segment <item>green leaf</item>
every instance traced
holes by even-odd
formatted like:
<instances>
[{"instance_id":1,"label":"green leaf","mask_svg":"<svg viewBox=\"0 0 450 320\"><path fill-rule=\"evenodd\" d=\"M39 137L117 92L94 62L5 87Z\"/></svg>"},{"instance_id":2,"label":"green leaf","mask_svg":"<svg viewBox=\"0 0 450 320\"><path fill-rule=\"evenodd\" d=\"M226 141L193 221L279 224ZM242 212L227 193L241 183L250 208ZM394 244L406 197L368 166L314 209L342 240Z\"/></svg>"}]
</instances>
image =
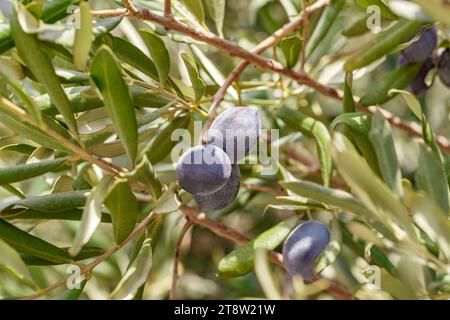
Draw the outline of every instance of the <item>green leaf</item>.
<instances>
[{"instance_id":1,"label":"green leaf","mask_svg":"<svg viewBox=\"0 0 450 320\"><path fill-rule=\"evenodd\" d=\"M106 194L113 180L113 177L108 175L103 177L97 185L93 189L86 200L81 220L81 223L71 247L68 252L72 256L78 255L82 248L90 239L101 221L102 207Z\"/></svg>"},{"instance_id":2,"label":"green leaf","mask_svg":"<svg viewBox=\"0 0 450 320\"><path fill-rule=\"evenodd\" d=\"M2 253L0 256L0 269L1 269L15 277L28 286L34 289L38 288L37 287L27 267L23 261L18 253L10 246L4 241L0 240L0 252Z\"/></svg>"},{"instance_id":3,"label":"green leaf","mask_svg":"<svg viewBox=\"0 0 450 320\"><path fill-rule=\"evenodd\" d=\"M434 201L440 208L446 217L449 210L449 195L448 186L444 169L440 160L435 154L424 145L420 145L420 150L418 164L415 178L420 189L424 190L428 197Z\"/></svg>"},{"instance_id":4,"label":"green leaf","mask_svg":"<svg viewBox=\"0 0 450 320\"><path fill-rule=\"evenodd\" d=\"M53 149L68 153L71 153L71 150L61 143L53 138L48 136L43 130L39 128L21 120L21 118L25 113L23 110L14 105L9 101L3 98L0 98L0 122L6 127L18 134L23 136L23 137L36 142L40 145Z\"/></svg>"},{"instance_id":5,"label":"green leaf","mask_svg":"<svg viewBox=\"0 0 450 320\"><path fill-rule=\"evenodd\" d=\"M416 97L410 92L408 91L395 89L391 89L390 91L389 89L388 95L392 95L398 93L402 96L405 101L410 109L418 119L422 119L422 113L423 115L422 109L420 103Z\"/></svg>"},{"instance_id":6,"label":"green leaf","mask_svg":"<svg viewBox=\"0 0 450 320\"><path fill-rule=\"evenodd\" d=\"M160 198L162 194L162 186L154 169L146 155L144 155L141 161L135 168L131 175L134 178L150 188L151 193L154 199L156 200Z\"/></svg>"},{"instance_id":7,"label":"green leaf","mask_svg":"<svg viewBox=\"0 0 450 320\"><path fill-rule=\"evenodd\" d=\"M137 152L138 137L136 116L133 103L127 86L122 76L122 70L113 53L108 47L102 46L97 52L92 62L91 71L91 75L102 96L106 108L118 132L118 134L125 148L132 167L134 166Z\"/></svg>"},{"instance_id":8,"label":"green leaf","mask_svg":"<svg viewBox=\"0 0 450 320\"><path fill-rule=\"evenodd\" d=\"M319 273L325 269L328 266L335 262L342 249L342 236L341 232L340 227L336 218L334 218L331 223L331 234L329 243L317 258L314 265L314 272Z\"/></svg>"},{"instance_id":9,"label":"green leaf","mask_svg":"<svg viewBox=\"0 0 450 320\"><path fill-rule=\"evenodd\" d=\"M299 60L301 51L302 43L302 41L297 37L299 36L291 36L289 37L284 38L280 41L280 45L284 55L286 62L286 67L289 68L293 68Z\"/></svg>"},{"instance_id":10,"label":"green leaf","mask_svg":"<svg viewBox=\"0 0 450 320\"><path fill-rule=\"evenodd\" d=\"M379 9L382 16L388 19L395 20L399 18L390 10L390 9L387 5L384 0L356 0L356 3L366 9L370 6L375 6Z\"/></svg>"},{"instance_id":11,"label":"green leaf","mask_svg":"<svg viewBox=\"0 0 450 320\"><path fill-rule=\"evenodd\" d=\"M407 210L396 196L373 172L359 155L350 142L342 135L336 132L333 142L333 158L339 173L346 183L351 187L352 191L359 199L377 218L381 222L395 234L398 238L402 238L397 227L401 227L414 240L418 240L409 219L409 214Z\"/></svg>"},{"instance_id":12,"label":"green leaf","mask_svg":"<svg viewBox=\"0 0 450 320\"><path fill-rule=\"evenodd\" d=\"M33 163L29 164L18 165L10 167L0 168L0 185L21 181L34 177L43 175L44 173L58 169L68 158L58 158L53 160L47 160Z\"/></svg>"},{"instance_id":13,"label":"green leaf","mask_svg":"<svg viewBox=\"0 0 450 320\"><path fill-rule=\"evenodd\" d=\"M342 10L346 0L336 0L327 6L326 6L321 15L319 20L315 26L312 33L309 38L306 45L305 52L306 56L309 57L321 42L327 34L336 18Z\"/></svg>"},{"instance_id":14,"label":"green leaf","mask_svg":"<svg viewBox=\"0 0 450 320\"><path fill-rule=\"evenodd\" d=\"M174 190L175 188L175 184L172 184L172 185L168 187L168 190L164 192L160 198L158 199L154 205L153 211L157 214L164 214L173 212L179 209L179 208L181 204Z\"/></svg>"},{"instance_id":15,"label":"green leaf","mask_svg":"<svg viewBox=\"0 0 450 320\"><path fill-rule=\"evenodd\" d=\"M161 161L171 152L173 148L178 142L176 141L172 141L171 136L175 129L183 129L187 127L190 121L190 116L181 116L165 123L156 131L153 137L143 150L141 155L146 154L149 160L153 165Z\"/></svg>"},{"instance_id":16,"label":"green leaf","mask_svg":"<svg viewBox=\"0 0 450 320\"><path fill-rule=\"evenodd\" d=\"M66 252L57 247L18 228L1 219L0 220L0 239L2 239L13 248L17 250L48 261L59 263L70 263L71 259L67 256Z\"/></svg>"},{"instance_id":17,"label":"green leaf","mask_svg":"<svg viewBox=\"0 0 450 320\"><path fill-rule=\"evenodd\" d=\"M323 183L327 187L330 182L332 174L332 162L330 148L331 139L327 127L319 121L306 116L299 111L293 110L286 107L282 107L277 110L276 115L287 124L286 125L292 129L302 132L306 135L314 138L316 142L320 165L320 167Z\"/></svg>"},{"instance_id":18,"label":"green leaf","mask_svg":"<svg viewBox=\"0 0 450 320\"><path fill-rule=\"evenodd\" d=\"M196 18L200 24L204 25L205 23L205 15L203 5L201 0L181 0L181 1L189 10Z\"/></svg>"},{"instance_id":19,"label":"green leaf","mask_svg":"<svg viewBox=\"0 0 450 320\"><path fill-rule=\"evenodd\" d=\"M214 21L215 23L216 29L220 37L223 38L223 26L225 14L226 6L226 0L206 0L206 4L209 14Z\"/></svg>"},{"instance_id":20,"label":"green leaf","mask_svg":"<svg viewBox=\"0 0 450 320\"><path fill-rule=\"evenodd\" d=\"M34 76L42 85L46 90L55 106L63 116L69 128L74 136L77 137L78 135L77 127L70 103L56 75L50 60L42 50L41 45L34 35L28 34L23 31L17 19L17 14L13 12L11 16L11 34L19 54L26 64Z\"/></svg>"},{"instance_id":21,"label":"green leaf","mask_svg":"<svg viewBox=\"0 0 450 320\"><path fill-rule=\"evenodd\" d=\"M75 257L71 257L73 261L80 261L88 259L99 256L105 253L105 250L100 248L94 247L84 247ZM63 263L59 262L54 262L35 257L26 253L21 252L20 255L25 264L31 266L46 266L59 265ZM66 253L67 253L70 248L60 248Z\"/></svg>"},{"instance_id":22,"label":"green leaf","mask_svg":"<svg viewBox=\"0 0 450 320\"><path fill-rule=\"evenodd\" d=\"M146 45L149 50L157 70L161 86L166 82L169 76L170 66L170 58L169 53L163 40L150 30L141 30L140 33Z\"/></svg>"},{"instance_id":23,"label":"green leaf","mask_svg":"<svg viewBox=\"0 0 450 320\"><path fill-rule=\"evenodd\" d=\"M331 125L331 129L336 129L340 125L345 125L343 132L355 145L364 157L364 158L375 173L381 177L381 175L377 159L374 148L369 139L369 133L371 125L371 118L367 115L361 112L357 112L353 113L345 113L340 115L334 119Z\"/></svg>"},{"instance_id":24,"label":"green leaf","mask_svg":"<svg viewBox=\"0 0 450 320\"><path fill-rule=\"evenodd\" d=\"M356 199L350 194L342 190L325 187L315 183L303 180L287 182L279 182L282 186L298 194L323 203L329 206L338 208L358 214L365 215L368 211L360 201Z\"/></svg>"},{"instance_id":25,"label":"green leaf","mask_svg":"<svg viewBox=\"0 0 450 320\"><path fill-rule=\"evenodd\" d=\"M73 48L73 55L74 63L77 69L83 71L87 70L87 63L88 61L93 39L93 18L90 11L90 6L88 2L82 1L79 6L80 14L80 28L75 30L75 38Z\"/></svg>"},{"instance_id":26,"label":"green leaf","mask_svg":"<svg viewBox=\"0 0 450 320\"><path fill-rule=\"evenodd\" d=\"M348 72L361 68L389 53L415 33L421 25L421 21L412 21L401 19L390 26L389 28L377 34L377 35L374 39L363 44L360 48L356 50L347 58L343 69Z\"/></svg>"},{"instance_id":27,"label":"green leaf","mask_svg":"<svg viewBox=\"0 0 450 320\"><path fill-rule=\"evenodd\" d=\"M450 225L447 217L447 213L443 211L437 206L436 206L434 201L430 201L424 194L416 193L409 197L408 202L408 206L414 215L413 216L414 220L417 224L432 240L438 244L440 249L448 261L450 258Z\"/></svg>"},{"instance_id":28,"label":"green leaf","mask_svg":"<svg viewBox=\"0 0 450 320\"><path fill-rule=\"evenodd\" d=\"M268 299L275 300L281 300L282 298L281 294L273 273L269 265L268 257L267 256L267 252L263 249L255 249L255 271L256 275L265 295Z\"/></svg>"},{"instance_id":29,"label":"green leaf","mask_svg":"<svg viewBox=\"0 0 450 320\"><path fill-rule=\"evenodd\" d=\"M201 100L201 99L205 93L206 86L205 85L199 74L196 63L193 57L188 54L189 53L183 52L181 56L186 67L189 75L194 92L195 96L195 102L197 102Z\"/></svg>"},{"instance_id":30,"label":"green leaf","mask_svg":"<svg viewBox=\"0 0 450 320\"><path fill-rule=\"evenodd\" d=\"M105 34L101 40L111 48L118 58L157 81L159 80L158 73L157 69L154 62L144 53L138 48L128 41L118 37L113 36L110 34Z\"/></svg>"},{"instance_id":31,"label":"green leaf","mask_svg":"<svg viewBox=\"0 0 450 320\"><path fill-rule=\"evenodd\" d=\"M404 195L403 194L401 179L401 172L396 152L394 139L392 134L392 130L389 124L385 119L381 112L378 109L373 118L372 125L369 135L370 142L372 143L378 161L378 165L383 179L389 188L400 198Z\"/></svg>"},{"instance_id":32,"label":"green leaf","mask_svg":"<svg viewBox=\"0 0 450 320\"><path fill-rule=\"evenodd\" d=\"M15 208L26 208L42 212L58 212L76 208L83 207L86 201L86 196L87 190L83 191L75 191L63 193L58 193L49 195L39 196L34 196L19 200L15 200L8 202L4 202L0 204L0 212L3 212L8 209Z\"/></svg>"},{"instance_id":33,"label":"green leaf","mask_svg":"<svg viewBox=\"0 0 450 320\"><path fill-rule=\"evenodd\" d=\"M346 73L344 84L344 89L343 108L343 112L348 113L356 112L354 100L352 92L352 87L353 77L352 73Z\"/></svg>"},{"instance_id":34,"label":"green leaf","mask_svg":"<svg viewBox=\"0 0 450 320\"><path fill-rule=\"evenodd\" d=\"M60 220L77 221L81 221L82 217L83 209L72 208L67 210L61 211L50 212L31 210L28 209L24 210L20 209L19 213L14 213L8 214L7 211L0 215L3 218L7 220L13 219L22 220ZM101 216L101 222L106 223L111 223L111 215L102 211Z\"/></svg>"},{"instance_id":35,"label":"green leaf","mask_svg":"<svg viewBox=\"0 0 450 320\"><path fill-rule=\"evenodd\" d=\"M105 205L111 213L114 233L116 243L119 244L123 242L133 230L136 223L137 216L139 212L139 207L136 198L132 192L127 180L117 180L108 193L105 199Z\"/></svg>"},{"instance_id":36,"label":"green leaf","mask_svg":"<svg viewBox=\"0 0 450 320\"><path fill-rule=\"evenodd\" d=\"M2 54L15 46L11 36L9 24L0 23L0 54Z\"/></svg>"},{"instance_id":37,"label":"green leaf","mask_svg":"<svg viewBox=\"0 0 450 320\"><path fill-rule=\"evenodd\" d=\"M0 76L10 85L14 92L20 99L27 109L29 113L36 122L38 124L42 125L42 117L40 111L38 107L34 101L29 95L24 92L18 78L14 75L14 60L8 60L0 56Z\"/></svg>"},{"instance_id":38,"label":"green leaf","mask_svg":"<svg viewBox=\"0 0 450 320\"><path fill-rule=\"evenodd\" d=\"M140 250L138 254L131 264L127 269L127 270L117 286L114 290L111 295L111 299L116 300L129 300L133 298L140 287L144 285L149 275L152 265L152 244L151 233L145 239Z\"/></svg>"},{"instance_id":39,"label":"green leaf","mask_svg":"<svg viewBox=\"0 0 450 320\"><path fill-rule=\"evenodd\" d=\"M262 249L267 251L271 251L277 248L285 239L293 228L297 225L298 217L295 216L279 223L273 227L263 232L252 241L236 249L221 259L218 268L220 276L229 277L239 276L247 273L251 271L254 265L254 261L255 249Z\"/></svg>"},{"instance_id":40,"label":"green leaf","mask_svg":"<svg viewBox=\"0 0 450 320\"><path fill-rule=\"evenodd\" d=\"M51 24L57 22L65 17L69 14L68 9L71 5L77 4L80 0L60 0L56 1L45 1L42 5L42 10L40 18L46 23Z\"/></svg>"},{"instance_id":41,"label":"green leaf","mask_svg":"<svg viewBox=\"0 0 450 320\"><path fill-rule=\"evenodd\" d=\"M369 88L369 91L362 96L360 102L363 106L367 106L376 105L382 104L391 99L395 96L396 91L391 89L402 89L409 85L419 72L422 65L421 62L417 64L406 64L401 66L397 68L393 71L389 73L386 77ZM395 94L390 94L389 92L393 93Z\"/></svg>"}]
</instances>

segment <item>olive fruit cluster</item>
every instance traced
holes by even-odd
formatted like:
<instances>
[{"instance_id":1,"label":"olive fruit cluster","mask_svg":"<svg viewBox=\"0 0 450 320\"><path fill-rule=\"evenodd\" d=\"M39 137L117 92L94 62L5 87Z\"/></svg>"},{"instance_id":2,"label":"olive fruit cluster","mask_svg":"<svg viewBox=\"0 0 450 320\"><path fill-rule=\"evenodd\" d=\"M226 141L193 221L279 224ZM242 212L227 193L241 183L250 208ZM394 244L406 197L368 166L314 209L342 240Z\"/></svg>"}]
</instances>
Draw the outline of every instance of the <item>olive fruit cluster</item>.
<instances>
[{"instance_id":1,"label":"olive fruit cluster","mask_svg":"<svg viewBox=\"0 0 450 320\"><path fill-rule=\"evenodd\" d=\"M438 40L436 28L434 26L427 28L420 28L418 40L414 42L409 46L401 51L401 54L397 62L398 65L417 63L423 63L420 70L409 86L409 90L414 94L418 96L422 95L429 87L426 83L426 77L430 70L436 67L436 65L433 59L433 53L437 46ZM439 77L446 86L450 87L450 54L448 48L439 56L437 64ZM417 36L416 34L412 38Z\"/></svg>"},{"instance_id":2,"label":"olive fruit cluster","mask_svg":"<svg viewBox=\"0 0 450 320\"><path fill-rule=\"evenodd\" d=\"M261 129L261 123L258 109L250 107L233 107L220 114L211 125L210 129L205 134L206 144L192 147L180 157L176 169L177 178L181 187L191 194L202 209L207 210L217 210L225 207L235 199L239 190L240 182L240 172L237 162L247 156L257 145Z\"/></svg>"},{"instance_id":3,"label":"olive fruit cluster","mask_svg":"<svg viewBox=\"0 0 450 320\"><path fill-rule=\"evenodd\" d=\"M293 276L300 276L305 280L310 280L314 275L314 265L318 257L329 243L330 239L330 233L325 225L316 221L308 221L303 223L294 229L287 238L284 243L282 251L284 264L289 274Z\"/></svg>"}]
</instances>

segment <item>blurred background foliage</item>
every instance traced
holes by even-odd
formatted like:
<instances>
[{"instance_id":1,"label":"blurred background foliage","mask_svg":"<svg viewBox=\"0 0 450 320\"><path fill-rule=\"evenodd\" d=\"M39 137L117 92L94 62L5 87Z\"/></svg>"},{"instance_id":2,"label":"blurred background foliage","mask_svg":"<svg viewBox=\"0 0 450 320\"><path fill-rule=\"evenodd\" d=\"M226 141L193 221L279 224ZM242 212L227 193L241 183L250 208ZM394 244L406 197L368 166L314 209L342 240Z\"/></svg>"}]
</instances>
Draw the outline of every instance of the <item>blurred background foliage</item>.
<instances>
[{"instance_id":1,"label":"blurred background foliage","mask_svg":"<svg viewBox=\"0 0 450 320\"><path fill-rule=\"evenodd\" d=\"M355 297L365 299L448 298L450 286L448 199L449 163L447 153L437 151L434 140L423 141L387 124L379 114L375 118L358 114L351 119L336 118L343 113L343 102L329 98L278 74L249 66L226 96L220 110L236 105L258 106L262 113L263 128L280 128L280 163L283 169L277 176L261 176L257 165L241 165L242 182L268 187L280 192L287 192L290 199L281 199L275 194L242 188L236 201L225 209L208 213L208 217L236 229L251 239L297 213L302 220L315 219L328 224L332 230L337 251L326 248L332 257L321 275ZM113 123L95 92L89 73L94 55L102 43L111 46L126 75L125 82L131 89L139 130L139 151L148 146L153 156L158 133L176 117L189 116L191 120L203 120L214 94L220 85L216 78L226 77L238 61L223 52L178 33L173 33L146 21L129 18L101 18L94 23L96 38L81 69L75 65L74 36L65 13L69 5L79 5L79 1L48 1L30 0L21 2L21 12L31 32L37 34L41 48L50 59L58 78L78 109L76 119L81 137L94 155L113 159L114 164L129 168L129 161ZM79 228L83 206L75 205L63 220L17 199L81 190L87 191L97 185L103 174L99 168L79 159L31 178L2 185L0 192L0 216L14 226L61 248L70 248ZM254 271L234 277L218 277L218 267L224 257L239 246L196 225L189 230L182 244L177 297L187 299L228 299L248 297L266 297L263 280ZM346 0L336 18L328 23L328 29L306 60L305 71L314 79L333 88L344 89L345 75L343 65L350 54L378 35L362 26L360 21L368 17L364 5L372 2ZM226 0L223 23L223 36L249 50L299 14L303 0ZM26 104L12 87L10 78L17 79L24 93L31 97L40 110L66 129L68 124L50 103L46 88L7 35L11 9L10 1L0 0L0 44L2 69L0 83L0 94L25 109ZM57 282L68 275L66 265L37 265L29 255L14 249L4 240L0 244L5 249L0 254L0 298L12 298L30 295ZM382 108L408 121L431 128L434 133L450 138L449 114L450 92L436 75L430 88L413 102L405 98L409 94L399 94L382 104ZM174 251L183 222L183 213L177 211L165 214L159 233L152 241L153 251L152 266L144 290L135 295L145 299L166 299L171 286ZM320 187L323 180L314 132L298 129L285 120L291 115L276 113L283 107L321 122L329 134L339 131L350 137L351 124L361 125L360 139L372 145L371 153L361 152L358 142L335 135L327 157L333 157L334 169L330 186ZM62 157L66 154L25 138L2 118L0 129L0 166L6 168ZM139 244L137 238L96 267L79 296L80 299L107 299L125 273ZM170 57L170 79L163 87L159 82L161 61L156 61L156 79L131 55L114 47L111 39L124 39L155 60L152 50L155 44L138 33L142 29L151 30L163 40ZM352 94L357 97L364 96L396 69L398 49L353 73ZM324 299L342 297L328 289L328 283L315 282L306 286L300 281L292 283L283 269L272 266L274 279L284 297ZM202 0L204 22L186 4L190 1L173 1L175 17L185 23L221 35L220 25L208 9L212 1ZM440 50L449 46L449 7L436 1L418 2L421 13L437 26ZM184 51L195 57L200 77L205 84L205 95L195 104L190 77L179 54ZM110 223L101 223L86 246L98 249L94 256L114 246L115 240ZM162 184L169 186L176 180L168 150L162 150L162 155L150 160ZM266 50L262 56L278 60L285 66L299 71L300 44L294 57L285 54L282 41L274 50ZM364 272L371 264L381 267L381 288L368 284ZM308 30L294 33L293 45L304 34L313 37L321 13L310 16ZM120 1L89 0L91 10L103 10L120 7ZM135 5L162 15L163 2L138 0ZM49 18L41 15L49 2L64 3L63 10ZM47 298L67 298L64 286ZM363 213L350 210L347 203L357 202ZM181 192L182 204L195 205L185 193ZM383 27L393 23L399 17L382 18ZM349 192L344 195L330 195L331 189ZM29 276L21 275L22 262L26 264ZM394 155L390 147L390 129L395 143ZM447 13L445 22L437 12L441 10ZM379 171L366 165L374 160ZM41 24L37 33L33 25L40 19ZM418 101L424 117L414 107ZM372 129L363 127L371 119ZM163 137L159 147L168 145ZM387 153L387 163L379 164ZM399 181L397 166L404 181ZM146 203L139 202L142 213ZM419 13L408 7L405 12ZM313 205L307 204L309 200L319 201ZM384 132L383 141L377 130ZM75 99L78 90L84 93ZM302 180L315 184L303 185ZM165 93L158 91L160 84Z\"/></svg>"}]
</instances>

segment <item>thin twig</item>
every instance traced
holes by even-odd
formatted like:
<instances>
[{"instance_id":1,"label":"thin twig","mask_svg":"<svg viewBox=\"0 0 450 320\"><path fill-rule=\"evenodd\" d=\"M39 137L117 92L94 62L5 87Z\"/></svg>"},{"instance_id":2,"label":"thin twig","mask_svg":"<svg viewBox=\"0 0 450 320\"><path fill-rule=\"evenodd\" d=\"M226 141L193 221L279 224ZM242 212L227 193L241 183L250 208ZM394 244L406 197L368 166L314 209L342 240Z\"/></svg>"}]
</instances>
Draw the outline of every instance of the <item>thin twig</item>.
<instances>
[{"instance_id":1,"label":"thin twig","mask_svg":"<svg viewBox=\"0 0 450 320\"><path fill-rule=\"evenodd\" d=\"M300 71L304 71L305 60L306 60L305 54L305 50L308 38L309 26L309 15L305 15L303 22L303 29L302 31L303 41L301 49L300 64ZM306 0L301 0L301 4L303 9L306 8Z\"/></svg>"},{"instance_id":2,"label":"thin twig","mask_svg":"<svg viewBox=\"0 0 450 320\"><path fill-rule=\"evenodd\" d=\"M172 282L171 289L169 293L169 298L170 300L174 300L176 295L176 291L177 281L179 277L178 272L178 268L180 255L181 247L182 242L187 232L191 226L192 224L191 220L186 215L186 222L183 226L177 241L174 257L173 266L172 278Z\"/></svg>"},{"instance_id":3,"label":"thin twig","mask_svg":"<svg viewBox=\"0 0 450 320\"><path fill-rule=\"evenodd\" d=\"M171 4L171 0L164 0L164 16L167 18L171 18L173 17L172 13Z\"/></svg>"}]
</instances>

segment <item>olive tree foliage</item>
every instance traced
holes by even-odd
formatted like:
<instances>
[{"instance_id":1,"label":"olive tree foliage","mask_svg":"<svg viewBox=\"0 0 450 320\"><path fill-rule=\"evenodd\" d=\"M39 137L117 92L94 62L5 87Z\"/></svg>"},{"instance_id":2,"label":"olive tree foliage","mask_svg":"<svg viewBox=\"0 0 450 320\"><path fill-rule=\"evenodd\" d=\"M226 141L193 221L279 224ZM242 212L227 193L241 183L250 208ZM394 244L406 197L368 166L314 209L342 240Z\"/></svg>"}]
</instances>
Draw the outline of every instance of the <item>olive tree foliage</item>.
<instances>
[{"instance_id":1,"label":"olive tree foliage","mask_svg":"<svg viewBox=\"0 0 450 320\"><path fill-rule=\"evenodd\" d=\"M300 299L328 298L343 299L448 299L450 291L450 250L449 197L450 170L449 79L450 8L441 1L354 0L224 0L122 1L32 0L0 1L0 298L61 299L271 298ZM179 147L171 135L184 128L190 135L189 148L203 142L200 136L194 137L195 122L208 127L216 116L235 106L258 108L263 130L276 129L277 135L260 135L269 149L277 149L276 172L264 175L261 163L248 161L240 163L240 190L224 208L212 210L201 209L215 206L207 199L189 194L178 184L173 150ZM283 251L283 241L306 220L320 221L321 232L293 233ZM313 252L288 253L301 241L306 241ZM286 272L281 253L290 260ZM324 234L326 238L307 240Z\"/></svg>"}]
</instances>

